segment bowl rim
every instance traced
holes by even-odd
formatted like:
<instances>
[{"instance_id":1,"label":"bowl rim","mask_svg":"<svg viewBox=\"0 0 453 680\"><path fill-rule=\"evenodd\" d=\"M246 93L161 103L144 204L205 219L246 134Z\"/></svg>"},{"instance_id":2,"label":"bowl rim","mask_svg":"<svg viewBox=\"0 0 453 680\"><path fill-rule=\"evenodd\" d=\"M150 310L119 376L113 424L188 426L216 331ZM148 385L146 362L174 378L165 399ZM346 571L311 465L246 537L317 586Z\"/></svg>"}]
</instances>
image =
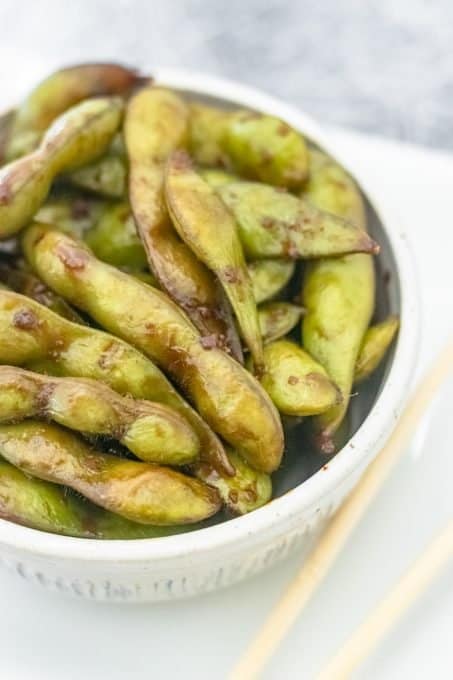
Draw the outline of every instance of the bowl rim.
<instances>
[{"instance_id":1,"label":"bowl rim","mask_svg":"<svg viewBox=\"0 0 453 680\"><path fill-rule=\"evenodd\" d=\"M95 562L132 563L136 562L161 563L178 558L195 558L227 547L235 552L245 546L249 549L266 538L284 531L289 519L295 520L310 509L316 510L317 504L378 452L378 446L389 436L404 403L412 381L417 355L420 326L420 310L415 263L405 234L391 210L367 185L337 150L329 138L312 118L297 108L259 90L234 81L181 69L159 68L154 71L156 84L207 95L276 115L306 134L340 161L355 177L379 217L384 228L395 260L401 296L401 326L391 367L372 408L354 435L328 464L298 486L249 514L192 532L150 539L115 540L87 539L57 535L19 525L0 518L0 545L43 557Z\"/></svg>"}]
</instances>

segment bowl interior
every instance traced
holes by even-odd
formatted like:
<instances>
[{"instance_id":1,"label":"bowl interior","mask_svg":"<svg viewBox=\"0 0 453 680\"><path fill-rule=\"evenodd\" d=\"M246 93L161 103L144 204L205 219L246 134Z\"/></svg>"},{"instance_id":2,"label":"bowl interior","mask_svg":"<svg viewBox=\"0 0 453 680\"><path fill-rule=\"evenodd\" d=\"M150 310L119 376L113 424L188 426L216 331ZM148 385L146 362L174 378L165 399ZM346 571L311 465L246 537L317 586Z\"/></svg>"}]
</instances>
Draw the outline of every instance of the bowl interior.
<instances>
[{"instance_id":1,"label":"bowl interior","mask_svg":"<svg viewBox=\"0 0 453 680\"><path fill-rule=\"evenodd\" d=\"M328 460L310 448L304 425L294 420L285 422L286 444L284 460L280 468L273 476L273 497L277 498L299 485L319 470ZM381 252L375 260L376 278L376 305L373 321L379 321L385 318L389 313L400 314L401 308L400 284L396 262L383 223L367 198L366 194L362 191L367 211L369 231L381 247ZM373 376L357 389L351 399L347 421L342 429L339 447L343 446L358 429L364 421L381 391L393 363L394 349L392 349ZM223 99L181 88L173 83L169 86L181 92L187 98L226 108L244 108L243 102ZM216 517L202 525L206 527L223 522L231 518L220 512ZM299 295L302 269L289 292L291 296ZM309 135L304 134L311 145L322 149ZM295 338L300 337L297 329L294 333Z\"/></svg>"}]
</instances>

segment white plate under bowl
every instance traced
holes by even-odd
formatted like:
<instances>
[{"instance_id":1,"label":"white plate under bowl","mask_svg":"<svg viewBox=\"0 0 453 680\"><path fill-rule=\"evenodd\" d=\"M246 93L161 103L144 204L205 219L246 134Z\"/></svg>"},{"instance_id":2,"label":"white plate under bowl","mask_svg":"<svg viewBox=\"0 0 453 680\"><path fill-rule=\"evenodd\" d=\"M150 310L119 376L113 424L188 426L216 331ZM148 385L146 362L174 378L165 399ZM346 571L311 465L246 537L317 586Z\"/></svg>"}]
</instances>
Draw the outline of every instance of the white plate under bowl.
<instances>
[{"instance_id":1,"label":"white plate under bowl","mask_svg":"<svg viewBox=\"0 0 453 680\"><path fill-rule=\"evenodd\" d=\"M193 97L212 98L219 104L251 108L273 114L285 120L342 163L355 177L366 198L370 230L381 246L381 253L377 259L378 289L377 312L378 318L390 311L401 316L401 327L396 345L385 365L352 402L351 415L351 438L327 465L305 450L306 444L299 438L297 428L291 435L285 464L275 477L275 499L264 507L246 516L228 520L190 533L162 538L125 541L100 541L58 536L38 531L0 520L0 561L24 578L53 590L97 600L133 602L160 600L190 596L232 584L269 566L303 544L309 548L312 539L357 482L365 468L377 453L391 432L404 404L414 371L418 345L420 304L416 284L416 274L405 235L386 205L372 197L346 158L340 157L317 124L302 112L257 90L232 82L189 72L161 69L155 75L157 83L181 90Z\"/></svg>"}]
</instances>

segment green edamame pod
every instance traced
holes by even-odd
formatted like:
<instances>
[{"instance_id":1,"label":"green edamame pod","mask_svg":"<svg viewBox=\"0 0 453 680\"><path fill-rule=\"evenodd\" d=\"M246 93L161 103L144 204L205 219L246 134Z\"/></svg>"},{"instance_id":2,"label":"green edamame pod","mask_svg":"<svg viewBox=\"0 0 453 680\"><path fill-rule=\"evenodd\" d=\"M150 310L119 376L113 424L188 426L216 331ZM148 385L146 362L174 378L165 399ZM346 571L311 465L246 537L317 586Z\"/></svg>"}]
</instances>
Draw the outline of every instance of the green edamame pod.
<instances>
[{"instance_id":1,"label":"green edamame pod","mask_svg":"<svg viewBox=\"0 0 453 680\"><path fill-rule=\"evenodd\" d=\"M196 159L196 162L203 166L225 166L229 164L227 155L221 145L226 131L226 127L228 123L228 115L226 111L216 108L196 103L190 103L190 110L189 146L191 155Z\"/></svg>"},{"instance_id":2,"label":"green edamame pod","mask_svg":"<svg viewBox=\"0 0 453 680\"><path fill-rule=\"evenodd\" d=\"M54 178L58 175L86 164L100 156L110 143L120 124L122 116L122 101L118 98L102 98L86 101L71 109L53 123L44 136L37 150L3 167L0 171L0 239L4 239L21 230L34 215L47 196Z\"/></svg>"},{"instance_id":3,"label":"green edamame pod","mask_svg":"<svg viewBox=\"0 0 453 680\"><path fill-rule=\"evenodd\" d=\"M285 302L268 302L258 306L258 315L261 333L264 344L268 343L283 337L289 333L297 324L300 320L303 313L303 308L293 304Z\"/></svg>"},{"instance_id":4,"label":"green edamame pod","mask_svg":"<svg viewBox=\"0 0 453 680\"><path fill-rule=\"evenodd\" d=\"M164 201L163 187L165 163L175 149L186 146L188 131L189 109L178 95L160 88L144 88L131 99L127 109L124 130L125 141L129 160L129 198L139 234L145 248L150 267L162 288L186 313L208 342L229 350L238 360L242 360L240 344L227 300L212 274L179 238L172 225Z\"/></svg>"},{"instance_id":5,"label":"green edamame pod","mask_svg":"<svg viewBox=\"0 0 453 680\"><path fill-rule=\"evenodd\" d=\"M187 531L187 526L160 527L135 523L125 518L105 510L75 495L69 494L66 488L27 475L7 462L0 460L0 518L35 529L63 535L84 538L109 539L131 539L154 538Z\"/></svg>"},{"instance_id":6,"label":"green edamame pod","mask_svg":"<svg viewBox=\"0 0 453 680\"><path fill-rule=\"evenodd\" d=\"M191 151L196 161L203 165L225 165L234 169L238 174L273 185L294 188L300 187L307 177L308 171L308 155L306 145L302 135L278 118L260 113L246 110L227 111L195 103L191 108L191 126L190 133Z\"/></svg>"},{"instance_id":7,"label":"green edamame pod","mask_svg":"<svg viewBox=\"0 0 453 680\"><path fill-rule=\"evenodd\" d=\"M118 134L113 140L105 155L92 163L72 172L66 179L75 186L88 191L98 194L103 197L114 199L125 199L127 195L127 158L122 135Z\"/></svg>"},{"instance_id":8,"label":"green edamame pod","mask_svg":"<svg viewBox=\"0 0 453 680\"><path fill-rule=\"evenodd\" d=\"M388 317L383 321L369 327L364 336L355 368L354 377L354 383L356 384L361 382L370 376L379 365L389 348L396 334L399 327L399 318L393 315Z\"/></svg>"},{"instance_id":9,"label":"green edamame pod","mask_svg":"<svg viewBox=\"0 0 453 680\"><path fill-rule=\"evenodd\" d=\"M271 472L278 467L283 451L283 432L278 414L268 397L257 381L236 361L203 338L182 311L163 293L96 259L85 245L62 233L48 229L45 225L33 224L27 231L23 240L24 252L31 265L51 288L88 313L100 324L116 335L129 341L164 368L187 393L204 419L253 466L265 472Z\"/></svg>"},{"instance_id":10,"label":"green edamame pod","mask_svg":"<svg viewBox=\"0 0 453 680\"><path fill-rule=\"evenodd\" d=\"M249 263L248 266L249 275L252 282L253 291L256 303L259 304L272 298L280 292L289 282L295 271L295 262L291 260L277 259L269 259L265 260L256 260Z\"/></svg>"},{"instance_id":11,"label":"green edamame pod","mask_svg":"<svg viewBox=\"0 0 453 680\"><path fill-rule=\"evenodd\" d=\"M94 380L75 378L59 378L44 376L12 366L0 366L0 423L17 422L29 418L50 419L66 427L86 434L107 436L117 439L141 460L168 465L180 465L192 462L199 454L199 441L186 420L171 408L158 403L121 396L104 384Z\"/></svg>"},{"instance_id":12,"label":"green edamame pod","mask_svg":"<svg viewBox=\"0 0 453 680\"><path fill-rule=\"evenodd\" d=\"M265 360L265 369L261 379L261 383L268 393L280 412L285 415L294 416L313 416L327 411L341 401L341 395L337 387L330 379L323 367L298 345L287 340L278 340L265 346L264 350Z\"/></svg>"},{"instance_id":13,"label":"green edamame pod","mask_svg":"<svg viewBox=\"0 0 453 680\"><path fill-rule=\"evenodd\" d=\"M373 312L375 295L375 276L372 257L360 254L332 259L323 259L309 264L306 268L303 289L303 303L306 308L302 326L303 345L312 356L323 365L341 391L343 399L341 403L319 417L314 423L317 445L324 454L332 454L335 449L333 438L347 411L358 353ZM311 155L310 178L303 195L319 208L341 216L364 230L366 225L365 210L360 193L352 179L335 161L321 152L313 151Z\"/></svg>"},{"instance_id":14,"label":"green edamame pod","mask_svg":"<svg viewBox=\"0 0 453 680\"><path fill-rule=\"evenodd\" d=\"M202 459L224 474L234 474L220 441L208 426L180 395L159 369L141 353L123 341L106 333L70 322L34 301L11 291L0 290L0 363L21 366L58 376L69 376L94 379L107 384L118 393L136 398L160 402L173 408L188 420L200 440Z\"/></svg>"},{"instance_id":15,"label":"green edamame pod","mask_svg":"<svg viewBox=\"0 0 453 680\"><path fill-rule=\"evenodd\" d=\"M7 149L7 159L11 160L30 152L37 147L42 136L54 120L68 109L89 98L110 95L126 95L135 87L147 80L137 74L135 70L116 64L100 63L98 64L84 64L62 69L52 74L38 85L28 96L16 112Z\"/></svg>"},{"instance_id":16,"label":"green edamame pod","mask_svg":"<svg viewBox=\"0 0 453 680\"><path fill-rule=\"evenodd\" d=\"M82 189L90 191L106 198L119 199L124 198L126 194L127 178L127 170L125 160L114 153L108 153L98 160L72 172L68 177L71 184Z\"/></svg>"},{"instance_id":17,"label":"green edamame pod","mask_svg":"<svg viewBox=\"0 0 453 680\"><path fill-rule=\"evenodd\" d=\"M220 186L217 190L219 195L236 218L243 247L247 258L283 257L288 259L327 257L359 252L377 253L379 248L366 232L356 227L342 218L320 210L312 204L293 195L263 184L243 182Z\"/></svg>"},{"instance_id":18,"label":"green edamame pod","mask_svg":"<svg viewBox=\"0 0 453 680\"><path fill-rule=\"evenodd\" d=\"M128 204L123 202L110 205L92 228L86 234L84 239L99 259L110 264L121 267L128 267L134 270L144 269L147 265L147 257L141 241L137 234L135 223Z\"/></svg>"},{"instance_id":19,"label":"green edamame pod","mask_svg":"<svg viewBox=\"0 0 453 680\"><path fill-rule=\"evenodd\" d=\"M168 210L177 231L182 239L208 268L215 273L223 287L235 313L240 332L250 350L257 368L263 363L262 346L256 306L251 282L246 265L234 218L214 191L194 170L189 156L182 151L172 153L167 164L165 179L165 197Z\"/></svg>"},{"instance_id":20,"label":"green edamame pod","mask_svg":"<svg viewBox=\"0 0 453 680\"><path fill-rule=\"evenodd\" d=\"M225 506L235 515L242 515L252 511L264 505L270 500L272 493L272 484L271 477L266 473L257 471L249 465L241 456L231 449L226 449L229 459L235 470L235 474L231 476L221 475L206 464L201 463L195 466L194 471L197 477L217 489Z\"/></svg>"},{"instance_id":21,"label":"green edamame pod","mask_svg":"<svg viewBox=\"0 0 453 680\"><path fill-rule=\"evenodd\" d=\"M215 514L220 509L220 499L216 490L200 481L186 476L169 468L120 458L96 451L72 433L57 426L30 420L17 424L0 426L0 455L24 472L44 480L71 487L96 504L135 522L159 525L188 524L200 521Z\"/></svg>"}]
</instances>

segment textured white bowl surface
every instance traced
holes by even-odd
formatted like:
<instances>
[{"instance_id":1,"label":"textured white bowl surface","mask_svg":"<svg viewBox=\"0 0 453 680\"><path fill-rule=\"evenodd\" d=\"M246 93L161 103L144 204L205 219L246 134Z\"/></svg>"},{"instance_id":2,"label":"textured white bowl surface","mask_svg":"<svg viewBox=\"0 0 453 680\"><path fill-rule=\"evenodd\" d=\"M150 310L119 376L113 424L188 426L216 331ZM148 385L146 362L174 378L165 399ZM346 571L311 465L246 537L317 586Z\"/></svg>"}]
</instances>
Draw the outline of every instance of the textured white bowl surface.
<instances>
[{"instance_id":1,"label":"textured white bowl surface","mask_svg":"<svg viewBox=\"0 0 453 680\"><path fill-rule=\"evenodd\" d=\"M268 566L302 543L309 549L311 541L357 481L366 466L378 452L390 433L402 409L413 376L418 342L419 320L419 300L413 263L406 238L388 207L374 199L361 179L335 149L313 120L299 111L259 91L231 82L192 73L162 69L155 75L158 83L231 102L277 115L304 133L335 157L354 174L384 228L396 266L401 322L401 328L391 364L376 401L364 421L346 445L329 463L300 485L251 514L191 533L156 539L125 541L86 540L47 534L0 520L0 560L24 577L52 589L100 600L149 601L193 595L233 583Z\"/></svg>"}]
</instances>

